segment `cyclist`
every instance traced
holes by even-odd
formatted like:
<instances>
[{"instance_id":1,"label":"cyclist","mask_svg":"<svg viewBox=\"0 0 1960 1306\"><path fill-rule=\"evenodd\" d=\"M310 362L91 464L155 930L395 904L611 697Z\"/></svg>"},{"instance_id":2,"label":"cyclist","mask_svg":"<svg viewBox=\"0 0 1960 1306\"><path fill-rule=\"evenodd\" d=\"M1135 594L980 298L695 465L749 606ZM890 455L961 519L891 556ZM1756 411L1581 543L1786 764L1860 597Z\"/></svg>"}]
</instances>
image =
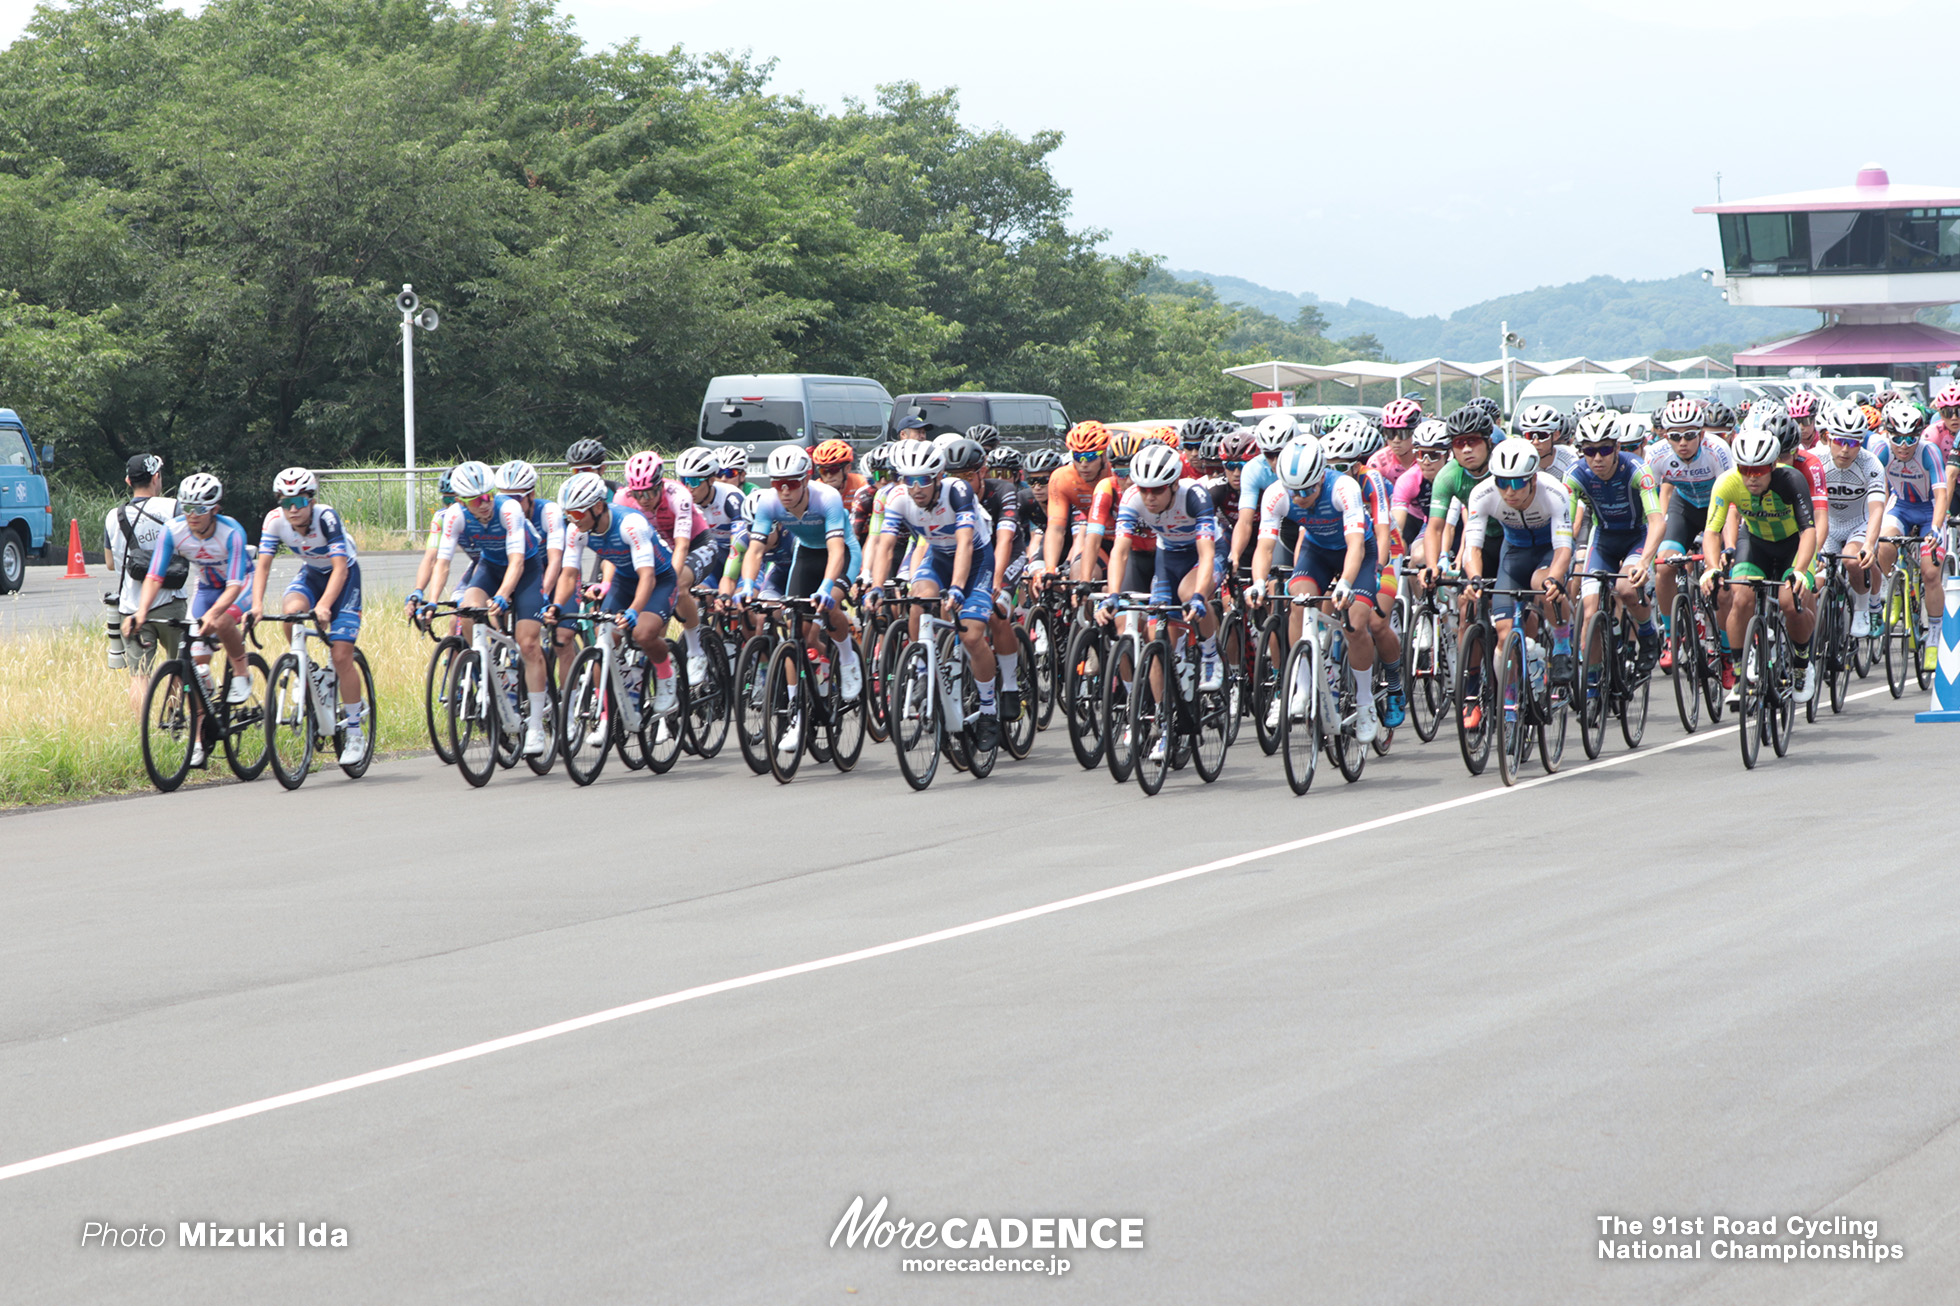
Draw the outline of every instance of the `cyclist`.
<instances>
[{"instance_id":1,"label":"cyclist","mask_svg":"<svg viewBox=\"0 0 1960 1306\"><path fill-rule=\"evenodd\" d=\"M1130 536L1124 570L1120 573L1108 572L1116 528L1116 510L1128 488L1133 459L1147 446L1144 437L1133 430L1114 433L1109 442L1106 461L1109 474L1098 483L1083 530L1083 542L1075 579L1086 582L1107 575L1121 578L1121 591L1140 592L1150 589L1155 572L1154 539L1147 527L1139 525Z\"/></svg>"},{"instance_id":2,"label":"cyclist","mask_svg":"<svg viewBox=\"0 0 1960 1306\"><path fill-rule=\"evenodd\" d=\"M1932 633L1943 615L1943 592L1940 579L1940 562L1945 553L1935 522L1944 525L1949 499L1948 479L1942 460L1935 448L1921 438L1925 415L1912 404L1895 399L1882 414L1887 438L1874 452L1885 472L1889 496L1883 530L1885 535L1922 535L1919 562L1923 583L1922 637L1926 670L1936 666L1938 644ZM1881 576L1889 571L1898 553L1895 546L1880 543L1877 560Z\"/></svg>"},{"instance_id":3,"label":"cyclist","mask_svg":"<svg viewBox=\"0 0 1960 1306\"><path fill-rule=\"evenodd\" d=\"M883 444L868 450L863 460L866 483L849 501L853 533L859 542L861 551L868 549L871 538L877 534L881 521L883 507L892 483L889 460L891 445Z\"/></svg>"},{"instance_id":4,"label":"cyclist","mask_svg":"<svg viewBox=\"0 0 1960 1306\"><path fill-rule=\"evenodd\" d=\"M1208 494L1194 481L1182 476L1182 460L1178 450L1153 445L1140 450L1131 463L1130 485L1120 500L1109 569L1112 576L1127 572L1132 542L1145 533L1151 542L1154 566L1149 588L1151 603L1184 603L1198 634L1202 667L1200 689L1208 691L1222 687L1223 672L1215 644L1217 618L1211 607L1215 594L1216 521ZM1106 623L1123 593L1111 582L1097 616Z\"/></svg>"},{"instance_id":5,"label":"cyclist","mask_svg":"<svg viewBox=\"0 0 1960 1306\"><path fill-rule=\"evenodd\" d=\"M997 598L992 610L990 633L999 672L1001 716L1010 721L1020 716L1020 693L1018 681L1019 646L1006 600L1023 575L1026 565L1016 545L1020 528L1020 495L1014 483L986 475L989 457L977 440L969 437L950 442L942 451L948 475L962 480L974 494L983 520L992 522L988 543L993 561L989 588Z\"/></svg>"},{"instance_id":6,"label":"cyclist","mask_svg":"<svg viewBox=\"0 0 1960 1306\"><path fill-rule=\"evenodd\" d=\"M1727 444L1708 434L1701 402L1686 397L1669 400L1660 413L1659 427L1662 438L1647 450L1647 463L1661 485L1661 504L1667 520L1659 558L1686 553L1691 542L1703 536L1713 484L1735 466ZM1678 582L1676 568L1658 567L1654 578L1663 638L1668 635ZM1663 670L1671 670L1671 650L1664 648L1659 663ZM1704 564L1713 567L1717 558L1708 556ZM1732 597L1725 592L1719 603L1729 603Z\"/></svg>"},{"instance_id":7,"label":"cyclist","mask_svg":"<svg viewBox=\"0 0 1960 1306\"><path fill-rule=\"evenodd\" d=\"M1799 424L1800 444L1806 448L1814 448L1818 441L1819 435L1816 423L1817 413L1817 397L1815 392L1800 390L1788 396L1784 401L1784 408L1788 415Z\"/></svg>"},{"instance_id":8,"label":"cyclist","mask_svg":"<svg viewBox=\"0 0 1960 1306\"><path fill-rule=\"evenodd\" d=\"M697 446L684 450L676 460L676 478L693 500L698 533L691 537L693 548L686 566L699 583L716 584L724 595L733 595L739 564L731 560L738 532L743 531L743 495L735 487L717 478L718 460L713 449Z\"/></svg>"},{"instance_id":9,"label":"cyclist","mask_svg":"<svg viewBox=\"0 0 1960 1306\"><path fill-rule=\"evenodd\" d=\"M631 636L655 674L654 710L657 715L672 710L679 695L665 634L673 609L678 580L672 557L647 518L636 509L618 504L598 474L587 472L569 477L561 488L559 502L567 516L565 562L552 603L543 612L553 620L576 598L584 552L588 549L611 566L610 580L587 587L587 594L606 613L630 613ZM642 686L628 683L628 715L637 723ZM690 449L686 452L714 456L708 449Z\"/></svg>"},{"instance_id":10,"label":"cyclist","mask_svg":"<svg viewBox=\"0 0 1960 1306\"><path fill-rule=\"evenodd\" d=\"M525 666L529 705L524 751L526 756L540 756L550 744L545 731L549 698L542 646L544 539L516 499L494 492L492 469L474 459L455 466L451 483L459 501L444 510L431 589L441 594L455 551L460 547L475 560L462 579L461 603L475 607L489 606L514 617L514 632Z\"/></svg>"},{"instance_id":11,"label":"cyclist","mask_svg":"<svg viewBox=\"0 0 1960 1306\"><path fill-rule=\"evenodd\" d=\"M104 515L104 561L116 585L116 592L104 595L105 602L115 602L121 615L133 613L148 570L148 556L177 510L175 500L161 495L162 457L152 454L137 454L127 459L125 483L132 496ZM183 619L192 592L188 565L176 585L163 588L162 603L153 605L153 625L140 629L137 643L126 646L126 664L130 674L129 696L131 713L141 720L147 686L159 646L166 661L177 659L181 640L180 628L167 623Z\"/></svg>"},{"instance_id":12,"label":"cyclist","mask_svg":"<svg viewBox=\"0 0 1960 1306\"><path fill-rule=\"evenodd\" d=\"M1381 474L1391 487L1414 465L1413 444L1414 431L1424 420L1420 404L1414 398L1400 397L1387 404L1383 411L1378 428L1385 447L1371 455L1368 466Z\"/></svg>"},{"instance_id":13,"label":"cyclist","mask_svg":"<svg viewBox=\"0 0 1960 1306\"><path fill-rule=\"evenodd\" d=\"M1489 523L1498 521L1503 535L1495 574L1496 587L1543 591L1537 608L1554 629L1550 673L1554 680L1569 683L1572 669L1570 621L1566 584L1571 570L1573 547L1569 497L1563 487L1539 470L1539 456L1531 441L1514 436L1497 445L1489 459L1492 476L1476 485L1466 509L1463 550L1465 574L1475 580L1489 572L1484 560ZM1493 598L1492 611L1499 641L1508 634L1517 606L1515 598L1499 594Z\"/></svg>"},{"instance_id":14,"label":"cyclist","mask_svg":"<svg viewBox=\"0 0 1960 1306\"><path fill-rule=\"evenodd\" d=\"M1619 420L1615 413L1603 409L1586 414L1578 423L1579 462L1564 479L1574 507L1574 536L1581 535L1583 523L1589 520L1595 525L1583 571L1619 571L1616 594L1638 623L1642 673L1652 668L1659 656L1660 640L1651 605L1647 601L1646 581L1665 529L1665 515L1660 506L1657 480L1643 461L1620 450L1617 440ZM1588 625L1601 604L1600 583L1588 577L1582 584L1584 619Z\"/></svg>"},{"instance_id":15,"label":"cyclist","mask_svg":"<svg viewBox=\"0 0 1960 1306\"><path fill-rule=\"evenodd\" d=\"M1078 423L1067 433L1066 444L1070 463L1052 473L1049 484L1041 582L1045 584L1059 574L1064 558L1073 559L1084 551L1076 526L1088 518L1099 482L1103 479L1110 434L1102 423L1091 420Z\"/></svg>"},{"instance_id":16,"label":"cyclist","mask_svg":"<svg viewBox=\"0 0 1960 1306\"><path fill-rule=\"evenodd\" d=\"M780 592L787 597L815 597L837 648L840 692L844 701L855 701L862 689L862 669L849 617L838 605L844 590L858 575L862 553L852 533L842 496L831 486L812 480L813 463L807 450L786 444L771 451L766 468L771 485L755 498L750 548L745 552L737 598L745 603L755 596L766 549L754 546L780 529L791 544L791 556L782 570ZM782 744L786 752L801 744L794 732Z\"/></svg>"},{"instance_id":17,"label":"cyclist","mask_svg":"<svg viewBox=\"0 0 1960 1306\"><path fill-rule=\"evenodd\" d=\"M848 506L853 503L859 491L868 487L868 477L852 469L856 458L855 451L848 441L841 439L831 439L820 442L810 451L818 480L839 492Z\"/></svg>"},{"instance_id":18,"label":"cyclist","mask_svg":"<svg viewBox=\"0 0 1960 1306\"><path fill-rule=\"evenodd\" d=\"M990 475L1015 485L1018 491L1024 487L1024 458L1020 451L1011 446L1003 445L987 452L986 466Z\"/></svg>"},{"instance_id":19,"label":"cyclist","mask_svg":"<svg viewBox=\"0 0 1960 1306\"><path fill-rule=\"evenodd\" d=\"M1733 578L1783 578L1778 595L1792 644L1792 669L1799 679L1794 699L1800 703L1809 701L1816 689L1816 674L1809 657L1815 612L1814 580L1809 569L1818 543L1809 484L1797 469L1781 462L1776 436L1760 429L1738 433L1734 450L1735 465L1713 485L1701 550L1705 558L1720 557L1722 529L1731 508L1743 519L1734 560L1728 571ZM1747 586L1730 586L1735 595L1727 616L1728 649L1740 649L1748 621L1756 612L1755 592ZM1702 576L1703 591L1713 591L1719 570L1711 565Z\"/></svg>"},{"instance_id":20,"label":"cyclist","mask_svg":"<svg viewBox=\"0 0 1960 1306\"><path fill-rule=\"evenodd\" d=\"M732 485L746 496L757 488L746 480L750 457L742 446L730 444L719 447L716 451L717 462L720 469L720 478Z\"/></svg>"},{"instance_id":21,"label":"cyclist","mask_svg":"<svg viewBox=\"0 0 1960 1306\"><path fill-rule=\"evenodd\" d=\"M584 472L590 472L601 477L609 494L617 494L620 486L618 482L605 478L605 465L608 459L607 450L602 442L591 438L584 438L573 442L567 449L565 456L569 477Z\"/></svg>"},{"instance_id":22,"label":"cyclist","mask_svg":"<svg viewBox=\"0 0 1960 1306\"><path fill-rule=\"evenodd\" d=\"M1392 610L1396 583L1395 560L1403 552L1403 543L1391 517L1392 488L1384 475L1367 463L1382 442L1382 435L1366 418L1348 418L1321 441L1328 470L1350 476L1361 488L1374 537L1377 589L1372 601L1381 620L1376 629L1375 645L1389 689L1384 697L1382 723L1392 730L1402 724L1405 716L1401 695L1401 645L1387 614Z\"/></svg>"},{"instance_id":23,"label":"cyclist","mask_svg":"<svg viewBox=\"0 0 1960 1306\"><path fill-rule=\"evenodd\" d=\"M1737 425L1737 416L1733 410L1719 401L1706 401L1702 405L1703 432L1722 440L1726 444L1732 437Z\"/></svg>"},{"instance_id":24,"label":"cyclist","mask_svg":"<svg viewBox=\"0 0 1960 1306\"><path fill-rule=\"evenodd\" d=\"M340 764L357 766L365 754L363 682L353 656L362 618L361 573L356 549L334 508L317 503L319 481L308 469L295 467L281 471L272 484L277 507L268 512L262 524L247 620L248 624L265 616L264 598L272 562L282 546L292 549L302 563L283 595L283 610L287 615L310 611L327 635L330 660L338 680L341 724L346 728ZM295 636L288 626L289 645Z\"/></svg>"},{"instance_id":25,"label":"cyclist","mask_svg":"<svg viewBox=\"0 0 1960 1306\"><path fill-rule=\"evenodd\" d=\"M151 561L133 612L123 620L124 637L131 642L150 619L150 610L163 586L163 579L173 556L184 555L198 581L190 606L194 637L222 644L235 674L226 695L228 704L240 704L250 697L251 685L239 623L242 614L237 602L245 594L248 578L246 530L233 518L217 512L224 491L220 480L208 473L195 473L181 481L176 502L183 515L171 519L154 544ZM206 751L200 726L193 747L191 765L202 764ZM195 656L200 675L207 675L211 653Z\"/></svg>"},{"instance_id":26,"label":"cyclist","mask_svg":"<svg viewBox=\"0 0 1960 1306\"><path fill-rule=\"evenodd\" d=\"M700 612L691 590L698 578L687 564L698 529L692 493L664 477L664 461L657 452L643 451L632 456L626 464L626 488L615 495L616 504L637 510L649 520L674 561L679 583L673 613L682 626L690 683L697 683L706 677L706 655L701 643Z\"/></svg>"},{"instance_id":27,"label":"cyclist","mask_svg":"<svg viewBox=\"0 0 1960 1306\"><path fill-rule=\"evenodd\" d=\"M979 444L983 450L983 454L991 452L1000 445L1000 433L994 425L986 423L980 423L968 427L964 433L965 437Z\"/></svg>"},{"instance_id":28,"label":"cyclist","mask_svg":"<svg viewBox=\"0 0 1960 1306\"><path fill-rule=\"evenodd\" d=\"M441 473L438 484L440 503L432 512L423 556L419 563L413 586L405 601L408 612L412 616L424 606L426 601L424 591L433 573L444 513L455 501L452 483L453 468ZM462 624L459 618L453 627L460 632Z\"/></svg>"},{"instance_id":29,"label":"cyclist","mask_svg":"<svg viewBox=\"0 0 1960 1306\"><path fill-rule=\"evenodd\" d=\"M1027 455L1024 465L1025 482L1023 488L1022 503L1030 577L1038 576L1043 566L1048 524L1049 495L1052 476L1066 462L1061 454L1051 448L1038 448Z\"/></svg>"},{"instance_id":30,"label":"cyclist","mask_svg":"<svg viewBox=\"0 0 1960 1306\"><path fill-rule=\"evenodd\" d=\"M1820 552L1836 553L1843 559L1848 583L1855 597L1850 636L1861 639L1872 635L1877 613L1877 574L1872 565L1878 539L1883 533L1884 510L1888 495L1885 472L1876 455L1866 445L1867 434L1861 414L1847 406L1833 405L1821 415L1831 462L1825 469L1827 509L1824 543Z\"/></svg>"},{"instance_id":31,"label":"cyclist","mask_svg":"<svg viewBox=\"0 0 1960 1306\"><path fill-rule=\"evenodd\" d=\"M1411 436L1412 466L1397 479L1391 498L1391 511L1394 524L1416 566L1426 566L1433 560L1426 553L1426 530L1434 480L1450 456L1450 441L1446 422L1432 417L1419 423Z\"/></svg>"},{"instance_id":32,"label":"cyclist","mask_svg":"<svg viewBox=\"0 0 1960 1306\"><path fill-rule=\"evenodd\" d=\"M1452 413L1445 424L1453 457L1434 477L1423 546L1426 563L1421 579L1425 587L1431 586L1451 555L1446 533L1456 529L1475 488L1490 475L1489 459L1493 445L1494 427L1490 413L1492 402L1479 398ZM1493 549L1482 562L1481 580L1495 579L1499 558ZM1459 614L1467 627L1474 607L1468 591L1459 598Z\"/></svg>"},{"instance_id":33,"label":"cyclist","mask_svg":"<svg viewBox=\"0 0 1960 1306\"><path fill-rule=\"evenodd\" d=\"M538 473L532 464L515 458L499 466L493 474L493 484L497 491L517 500L531 522L543 538L545 547L544 593L555 594L564 550L565 516L560 504L537 495Z\"/></svg>"},{"instance_id":34,"label":"cyclist","mask_svg":"<svg viewBox=\"0 0 1960 1306\"><path fill-rule=\"evenodd\" d=\"M1535 403L1526 406L1518 415L1515 423L1517 434L1531 441L1539 456L1539 466L1562 485L1578 462L1578 456L1569 445L1560 445L1559 438L1565 429L1565 419L1558 409L1543 403Z\"/></svg>"},{"instance_id":35,"label":"cyclist","mask_svg":"<svg viewBox=\"0 0 1960 1306\"><path fill-rule=\"evenodd\" d=\"M1269 488L1278 482L1277 461L1282 450L1301 435L1297 421L1290 414L1274 413L1263 418L1252 431L1258 455L1243 464L1237 517L1227 558L1229 568L1237 569L1260 526L1264 500ZM1291 566L1291 549L1282 540L1276 545L1278 566ZM1263 573L1255 573L1255 579L1264 579Z\"/></svg>"},{"instance_id":36,"label":"cyclist","mask_svg":"<svg viewBox=\"0 0 1960 1306\"><path fill-rule=\"evenodd\" d=\"M1217 439L1218 472L1200 482L1212 501L1219 539L1228 543L1237 533L1245 468L1252 460L1260 457L1252 431L1235 426ZM1225 547L1214 551L1220 575L1228 571Z\"/></svg>"},{"instance_id":37,"label":"cyclist","mask_svg":"<svg viewBox=\"0 0 1960 1306\"><path fill-rule=\"evenodd\" d=\"M1933 395L1933 403L1939 417L1928 429L1927 438L1940 448L1943 456L1951 458L1956 442L1956 436L1960 436L1960 384L1949 384Z\"/></svg>"},{"instance_id":38,"label":"cyclist","mask_svg":"<svg viewBox=\"0 0 1960 1306\"><path fill-rule=\"evenodd\" d=\"M975 725L975 743L982 752L998 745L999 729L995 658L987 636L992 615L990 526L970 487L962 480L945 477L946 456L932 444L913 441L894 450L893 466L903 490L889 501L864 598L873 609L883 600L882 588L906 534L922 536L929 545L910 578L914 595L925 599L944 594L944 616L959 623L959 633L978 692L981 715Z\"/></svg>"}]
</instances>

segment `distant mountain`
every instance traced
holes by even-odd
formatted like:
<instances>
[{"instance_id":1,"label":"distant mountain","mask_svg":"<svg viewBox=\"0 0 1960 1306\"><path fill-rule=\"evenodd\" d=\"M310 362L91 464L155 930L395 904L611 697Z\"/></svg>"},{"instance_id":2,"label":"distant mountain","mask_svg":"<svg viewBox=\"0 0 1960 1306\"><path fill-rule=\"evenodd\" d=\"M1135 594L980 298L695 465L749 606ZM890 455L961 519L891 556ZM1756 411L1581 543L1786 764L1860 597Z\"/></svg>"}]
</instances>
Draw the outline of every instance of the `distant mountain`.
<instances>
[{"instance_id":1,"label":"distant mountain","mask_svg":"<svg viewBox=\"0 0 1960 1306\"><path fill-rule=\"evenodd\" d=\"M1379 340L1389 357L1406 360L1437 356L1463 361L1480 361L1498 356L1499 323L1506 322L1527 341L1521 356L1541 360L1583 355L1597 359L1682 351L1724 354L1746 343L1798 333L1818 326L1818 314L1807 310L1734 308L1723 300L1719 290L1692 273L1664 280L1626 281L1606 276L1502 297L1466 307L1448 316L1415 317L1356 299L1342 303L1274 290L1240 278L1195 271L1166 270L1171 277L1210 284L1221 301L1248 306L1290 321L1304 308L1313 308L1326 319L1325 337L1338 339L1368 334Z\"/></svg>"}]
</instances>

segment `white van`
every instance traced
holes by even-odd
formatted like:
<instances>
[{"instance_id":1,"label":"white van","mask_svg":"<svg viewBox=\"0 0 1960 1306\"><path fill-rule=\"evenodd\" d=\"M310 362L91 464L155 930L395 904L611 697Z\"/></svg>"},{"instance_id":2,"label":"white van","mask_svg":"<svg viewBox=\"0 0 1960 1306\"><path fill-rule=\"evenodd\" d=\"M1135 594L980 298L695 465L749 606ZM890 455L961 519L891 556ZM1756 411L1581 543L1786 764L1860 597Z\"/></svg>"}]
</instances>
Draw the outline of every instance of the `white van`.
<instances>
[{"instance_id":1,"label":"white van","mask_svg":"<svg viewBox=\"0 0 1960 1306\"><path fill-rule=\"evenodd\" d=\"M1652 415L1664 407L1670 395L1721 403L1733 410L1758 396L1734 378L1678 378L1641 383L1637 388L1633 412Z\"/></svg>"},{"instance_id":2,"label":"white van","mask_svg":"<svg viewBox=\"0 0 1960 1306\"><path fill-rule=\"evenodd\" d=\"M1527 404L1545 403L1569 416L1578 400L1590 397L1598 400L1608 408L1622 413L1633 411L1637 384L1629 375L1617 373L1565 374L1531 379L1517 395L1515 411L1521 411Z\"/></svg>"}]
</instances>

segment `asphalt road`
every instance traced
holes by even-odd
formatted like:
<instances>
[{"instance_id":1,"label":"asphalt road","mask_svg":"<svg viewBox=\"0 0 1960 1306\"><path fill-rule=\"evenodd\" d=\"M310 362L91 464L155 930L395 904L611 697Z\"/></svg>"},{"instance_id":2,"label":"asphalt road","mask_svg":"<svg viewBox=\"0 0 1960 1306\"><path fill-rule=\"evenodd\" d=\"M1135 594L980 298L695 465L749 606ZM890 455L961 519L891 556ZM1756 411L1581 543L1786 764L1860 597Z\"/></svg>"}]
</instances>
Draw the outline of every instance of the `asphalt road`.
<instances>
[{"instance_id":1,"label":"asphalt road","mask_svg":"<svg viewBox=\"0 0 1960 1306\"><path fill-rule=\"evenodd\" d=\"M0 1252L7 1302L1274 1302L1945 1302L1960 1279L1960 1045L1953 1037L1960 893L1931 829L1954 737L1880 692L1797 734L1791 756L1743 771L1731 729L1687 746L1658 710L1642 753L1588 770L1574 743L1559 779L1513 792L1465 775L1448 738L1292 798L1273 759L1236 749L1216 787L1179 774L1157 800L1075 768L1057 731L984 783L951 773L915 797L876 745L852 776L809 767L787 788L750 775L733 753L656 778L612 769L591 789L511 771L476 793L427 757L379 764L363 782L322 774L291 795L267 781L1 817ZM1065 1275L904 1272L901 1251L827 1245L857 1195L909 1220L1141 1217L1142 1248L1001 1254L1069 1257ZM1733 1263L1714 1258L1713 1217L1873 1219L1902 1262ZM668 995L667 1004L24 1174L13 1164ZM1703 1220L1700 1261L1602 1261L1600 1216ZM178 1225L203 1221L345 1228L346 1249L180 1250ZM160 1250L82 1248L87 1222L167 1230ZM997 917L1303 840L1311 843L1049 911Z\"/></svg>"},{"instance_id":2,"label":"asphalt road","mask_svg":"<svg viewBox=\"0 0 1960 1306\"><path fill-rule=\"evenodd\" d=\"M0 637L21 631L68 625L78 621L94 623L104 615L103 594L115 590L116 578L101 564L99 552L89 555L89 579L65 579L63 569L39 566L28 568L22 590L0 597ZM421 557L421 552L369 553L360 558L364 587L395 586L406 589L414 576ZM283 589L297 570L297 558L282 552L274 561L268 588Z\"/></svg>"}]
</instances>

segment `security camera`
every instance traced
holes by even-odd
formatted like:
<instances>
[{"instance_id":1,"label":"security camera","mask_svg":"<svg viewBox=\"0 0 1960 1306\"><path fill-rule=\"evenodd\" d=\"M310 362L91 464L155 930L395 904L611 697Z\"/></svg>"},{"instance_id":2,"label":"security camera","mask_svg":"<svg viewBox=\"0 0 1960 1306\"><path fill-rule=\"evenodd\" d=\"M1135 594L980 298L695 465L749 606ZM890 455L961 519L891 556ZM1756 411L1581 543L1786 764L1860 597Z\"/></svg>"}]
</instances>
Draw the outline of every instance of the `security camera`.
<instances>
[{"instance_id":1,"label":"security camera","mask_svg":"<svg viewBox=\"0 0 1960 1306\"><path fill-rule=\"evenodd\" d=\"M396 303L399 310L406 315L412 315L416 313L420 304L419 298L412 290L405 287L401 293L396 297Z\"/></svg>"},{"instance_id":2,"label":"security camera","mask_svg":"<svg viewBox=\"0 0 1960 1306\"><path fill-rule=\"evenodd\" d=\"M426 331L434 331L438 327L439 317L437 311L432 308L423 308L415 316L414 320L417 326Z\"/></svg>"}]
</instances>

